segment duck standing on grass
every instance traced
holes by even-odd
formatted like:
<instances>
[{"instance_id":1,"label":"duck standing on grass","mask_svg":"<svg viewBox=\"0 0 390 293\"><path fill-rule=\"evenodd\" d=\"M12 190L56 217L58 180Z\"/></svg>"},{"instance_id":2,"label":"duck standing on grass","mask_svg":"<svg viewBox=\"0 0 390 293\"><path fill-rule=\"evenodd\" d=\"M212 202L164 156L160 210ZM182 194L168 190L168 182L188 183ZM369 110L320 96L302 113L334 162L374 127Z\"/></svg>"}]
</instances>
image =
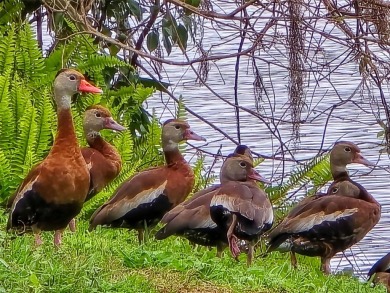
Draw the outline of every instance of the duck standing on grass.
<instances>
[{"instance_id":1,"label":"duck standing on grass","mask_svg":"<svg viewBox=\"0 0 390 293\"><path fill-rule=\"evenodd\" d=\"M220 177L221 184L216 184L196 193L190 198L177 206L164 215L161 221L166 225L156 233L156 239L161 240L173 235L182 236L186 238L191 242L199 245L217 247L217 256L221 257L224 249L228 246L228 242L226 232L216 225L216 223L211 219L210 212L210 206L211 200L216 192L220 189L221 185L229 180L240 180L241 174L235 174L235 168L231 166L230 158L241 154L245 156L252 162L253 160L250 149L244 145L238 145L233 154L229 155L221 168Z\"/></svg>"},{"instance_id":2,"label":"duck standing on grass","mask_svg":"<svg viewBox=\"0 0 390 293\"><path fill-rule=\"evenodd\" d=\"M180 120L172 119L165 122L162 129L162 145L166 161L166 165L145 170L135 175L120 185L109 201L95 211L91 218L89 230L93 230L97 225L104 225L115 228L119 227L133 229L137 229L139 243L143 242L143 235L145 227L153 227L159 222L166 212L180 203L184 201L193 188L195 180L193 171L180 152L178 146L180 142L187 140L194 140L205 141L204 138L194 133L186 122Z\"/></svg>"},{"instance_id":3,"label":"duck standing on grass","mask_svg":"<svg viewBox=\"0 0 390 293\"><path fill-rule=\"evenodd\" d=\"M31 227L34 234L36 246L41 244L40 231L50 231L55 230L54 242L55 246L60 246L62 232L71 220L80 212L89 189L90 182L88 169L83 157L76 136L71 111L71 98L76 92L97 93L102 93L101 89L93 86L87 82L82 74L72 69L63 69L58 72L54 82L54 96L57 107L57 133L52 147L47 157L39 164L32 168L15 193L15 197L11 200L12 204L6 230L13 228L24 232L27 228Z\"/></svg>"},{"instance_id":4,"label":"duck standing on grass","mask_svg":"<svg viewBox=\"0 0 390 293\"><path fill-rule=\"evenodd\" d=\"M352 163L362 164L368 166L372 166L373 164L362 156L359 147L354 143L347 141L338 141L333 147L330 153L330 169L334 182L348 181L356 186L360 190L367 192L362 186L353 181L349 176L347 166ZM331 192L332 185L329 189L327 193L320 193L306 197L297 204L289 213L285 218L288 219L297 216L305 205L325 195L330 194L336 195L341 194L345 195L350 192ZM295 268L297 268L297 260L294 251L290 250L291 246L282 244L278 247L271 248L283 252L290 251L291 265ZM276 232L271 231L270 235L271 243ZM350 183L344 186L344 188L348 186L352 188ZM350 191L354 193L354 190ZM277 231L277 227L274 229Z\"/></svg>"},{"instance_id":5,"label":"duck standing on grass","mask_svg":"<svg viewBox=\"0 0 390 293\"><path fill-rule=\"evenodd\" d=\"M321 270L326 274L330 274L330 260L337 253L345 250L358 242L378 223L381 213L381 208L379 204L364 188L360 189L353 181L343 180L334 183L331 189L332 194L315 199L303 206L293 215L289 214L269 235L269 245L268 252L272 251L284 246L290 251L307 256L317 256L321 257Z\"/></svg>"},{"instance_id":6,"label":"duck standing on grass","mask_svg":"<svg viewBox=\"0 0 390 293\"><path fill-rule=\"evenodd\" d=\"M251 265L253 258L255 244L259 241L261 235L272 227L273 221L273 211L272 206L265 192L257 185L256 181L264 181L264 178L257 173L253 168L252 161L245 156L232 156L226 161L224 165L229 172L224 174L234 174L233 177L226 176L226 182L223 182L218 190L213 196L210 203L210 212L211 218L226 235L230 250L235 260L241 252L237 243L238 239L249 241L248 249L247 264Z\"/></svg>"},{"instance_id":7,"label":"duck standing on grass","mask_svg":"<svg viewBox=\"0 0 390 293\"><path fill-rule=\"evenodd\" d=\"M101 191L105 187L117 177L121 170L122 164L121 157L116 148L102 138L99 131L106 129L121 131L125 130L126 128L115 121L112 116L109 110L102 106L98 105L94 105L87 108L84 114L83 124L84 132L89 147L83 147L81 150L82 155L88 167L90 174L90 187L85 201L89 200ZM75 220L73 219L69 225L71 231L75 231Z\"/></svg>"}]
</instances>

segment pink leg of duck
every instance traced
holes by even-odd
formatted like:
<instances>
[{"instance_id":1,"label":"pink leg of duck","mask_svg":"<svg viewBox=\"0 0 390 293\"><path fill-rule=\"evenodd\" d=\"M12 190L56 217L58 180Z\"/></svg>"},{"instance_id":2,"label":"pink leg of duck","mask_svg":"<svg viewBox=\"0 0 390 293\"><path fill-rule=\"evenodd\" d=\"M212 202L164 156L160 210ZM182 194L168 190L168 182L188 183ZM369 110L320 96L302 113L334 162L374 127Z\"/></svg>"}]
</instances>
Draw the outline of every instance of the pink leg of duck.
<instances>
[{"instance_id":1,"label":"pink leg of duck","mask_svg":"<svg viewBox=\"0 0 390 293\"><path fill-rule=\"evenodd\" d=\"M33 225L32 228L32 230L34 234L35 242L35 246L39 246L43 244L43 242L40 235L41 230L40 229L35 226L37 225Z\"/></svg>"},{"instance_id":2,"label":"pink leg of duck","mask_svg":"<svg viewBox=\"0 0 390 293\"><path fill-rule=\"evenodd\" d=\"M330 258L322 257L321 258L321 271L323 271L323 273L327 275L331 274L330 263Z\"/></svg>"},{"instance_id":3,"label":"pink leg of duck","mask_svg":"<svg viewBox=\"0 0 390 293\"><path fill-rule=\"evenodd\" d=\"M237 260L238 255L240 254L240 250L237 243L238 242L238 238L233 234L237 221L237 216L235 215L233 215L232 223L231 223L227 232L227 237L229 245L230 250L234 258Z\"/></svg>"},{"instance_id":4,"label":"pink leg of duck","mask_svg":"<svg viewBox=\"0 0 390 293\"><path fill-rule=\"evenodd\" d=\"M251 266L252 262L253 262L254 252L254 246L255 244L251 242L249 242L248 247L247 262L247 266Z\"/></svg>"},{"instance_id":5,"label":"pink leg of duck","mask_svg":"<svg viewBox=\"0 0 390 293\"><path fill-rule=\"evenodd\" d=\"M39 233L34 235L35 239L35 246L39 246L43 244L43 242L41 238Z\"/></svg>"},{"instance_id":6,"label":"pink leg of duck","mask_svg":"<svg viewBox=\"0 0 390 293\"><path fill-rule=\"evenodd\" d=\"M62 236L63 230L57 230L55 231L54 240L54 244L56 247L60 247L62 243Z\"/></svg>"},{"instance_id":7,"label":"pink leg of duck","mask_svg":"<svg viewBox=\"0 0 390 293\"><path fill-rule=\"evenodd\" d=\"M75 232L76 230L76 225L75 218L73 218L69 223L68 225L71 232Z\"/></svg>"},{"instance_id":8,"label":"pink leg of duck","mask_svg":"<svg viewBox=\"0 0 390 293\"><path fill-rule=\"evenodd\" d=\"M297 261L295 253L296 252L290 251L290 254L291 264L294 269L297 269Z\"/></svg>"}]
</instances>

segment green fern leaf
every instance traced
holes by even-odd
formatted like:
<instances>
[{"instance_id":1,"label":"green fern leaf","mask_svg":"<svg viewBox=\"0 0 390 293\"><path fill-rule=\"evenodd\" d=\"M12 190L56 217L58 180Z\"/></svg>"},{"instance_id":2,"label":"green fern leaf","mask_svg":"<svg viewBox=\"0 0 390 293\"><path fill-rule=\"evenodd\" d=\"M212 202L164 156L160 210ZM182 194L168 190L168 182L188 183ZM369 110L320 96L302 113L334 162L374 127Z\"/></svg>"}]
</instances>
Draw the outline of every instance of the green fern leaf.
<instances>
[{"instance_id":1,"label":"green fern leaf","mask_svg":"<svg viewBox=\"0 0 390 293\"><path fill-rule=\"evenodd\" d=\"M0 72L3 72L10 69L11 68L13 68L16 43L15 29L12 27L8 27L6 34L3 34L0 39Z\"/></svg>"},{"instance_id":2,"label":"green fern leaf","mask_svg":"<svg viewBox=\"0 0 390 293\"><path fill-rule=\"evenodd\" d=\"M53 122L55 116L55 112L49 98L50 94L47 90L40 94L38 98L37 96L36 105L38 115L36 115L37 133L37 140L36 144L35 153L38 158L42 158L45 157L49 150L53 140L52 127Z\"/></svg>"}]
</instances>

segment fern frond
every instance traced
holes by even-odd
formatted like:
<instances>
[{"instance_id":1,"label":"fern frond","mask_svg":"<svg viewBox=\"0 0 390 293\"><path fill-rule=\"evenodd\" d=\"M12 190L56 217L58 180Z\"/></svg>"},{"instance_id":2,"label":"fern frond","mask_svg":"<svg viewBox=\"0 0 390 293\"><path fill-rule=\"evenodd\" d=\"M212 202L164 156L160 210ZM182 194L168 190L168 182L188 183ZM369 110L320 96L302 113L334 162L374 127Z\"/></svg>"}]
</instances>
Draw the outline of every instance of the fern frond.
<instances>
[{"instance_id":1,"label":"fern frond","mask_svg":"<svg viewBox=\"0 0 390 293\"><path fill-rule=\"evenodd\" d=\"M4 152L9 153L12 149L12 143L16 134L16 121L12 111L11 101L9 93L9 89L11 78L10 74L10 70L4 71L4 75L0 75L0 109L1 113L0 118L0 147Z\"/></svg>"},{"instance_id":2,"label":"fern frond","mask_svg":"<svg viewBox=\"0 0 390 293\"><path fill-rule=\"evenodd\" d=\"M281 186L271 187L267 188L266 191L274 203L279 201L291 190L296 187L308 184L309 182L313 182L317 188L332 179L329 169L329 154L313 158L309 163L308 163L295 169L290 176L288 181Z\"/></svg>"},{"instance_id":3,"label":"fern frond","mask_svg":"<svg viewBox=\"0 0 390 293\"><path fill-rule=\"evenodd\" d=\"M0 201L2 202L7 198L12 190L16 187L16 182L12 182L14 181L11 175L11 166L7 155L0 149L0 175L1 173L0 180Z\"/></svg>"},{"instance_id":4,"label":"fern frond","mask_svg":"<svg viewBox=\"0 0 390 293\"><path fill-rule=\"evenodd\" d=\"M179 96L181 97L179 97L176 109L176 119L180 119L181 120L187 121L187 113L185 109L184 99L182 95Z\"/></svg>"},{"instance_id":5,"label":"fern frond","mask_svg":"<svg viewBox=\"0 0 390 293\"><path fill-rule=\"evenodd\" d=\"M44 63L41 51L39 50L37 41L34 34L31 29L30 25L23 25L19 32L17 46L17 54L15 55L16 59L16 65L22 76L30 80L33 79L38 79L43 76L44 68Z\"/></svg>"},{"instance_id":6,"label":"fern frond","mask_svg":"<svg viewBox=\"0 0 390 293\"><path fill-rule=\"evenodd\" d=\"M18 137L16 141L18 146L13 157L13 161L12 163L13 167L18 173L20 178L23 178L37 160L35 155L31 152L36 148L37 134L36 109L31 104L26 106L24 113L19 122L20 124L20 132Z\"/></svg>"},{"instance_id":7,"label":"fern frond","mask_svg":"<svg viewBox=\"0 0 390 293\"><path fill-rule=\"evenodd\" d=\"M15 51L16 43L15 29L11 26L9 26L7 30L6 34L3 34L0 39L0 72L3 72L10 69L11 68L13 68Z\"/></svg>"},{"instance_id":8,"label":"fern frond","mask_svg":"<svg viewBox=\"0 0 390 293\"><path fill-rule=\"evenodd\" d=\"M37 114L36 118L37 130L37 140L35 150L36 156L41 159L47 154L52 144L53 139L52 128L51 126L53 123L55 115L54 109L50 101L51 99L49 98L50 94L47 89L36 98L36 104Z\"/></svg>"},{"instance_id":9,"label":"fern frond","mask_svg":"<svg viewBox=\"0 0 390 293\"><path fill-rule=\"evenodd\" d=\"M130 131L126 130L118 134L115 138L112 143L117 149L121 156L123 164L130 163L132 162L133 158L133 141L131 136Z\"/></svg>"}]
</instances>

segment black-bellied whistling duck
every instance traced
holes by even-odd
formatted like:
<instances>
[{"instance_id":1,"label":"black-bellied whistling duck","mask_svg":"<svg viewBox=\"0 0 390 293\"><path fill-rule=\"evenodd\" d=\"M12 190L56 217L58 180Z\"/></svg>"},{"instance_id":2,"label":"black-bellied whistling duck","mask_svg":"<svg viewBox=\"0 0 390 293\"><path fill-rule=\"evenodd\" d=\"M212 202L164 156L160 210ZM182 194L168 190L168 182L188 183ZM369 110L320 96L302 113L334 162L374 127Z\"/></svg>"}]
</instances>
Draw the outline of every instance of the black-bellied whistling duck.
<instances>
[{"instance_id":1,"label":"black-bellied whistling duck","mask_svg":"<svg viewBox=\"0 0 390 293\"><path fill-rule=\"evenodd\" d=\"M98 105L94 105L87 108L84 114L83 126L86 139L89 147L83 147L81 151L90 172L90 187L85 201L89 200L98 193L112 181L120 173L122 164L121 157L116 148L102 138L100 131L104 129L109 129L118 131L122 131L126 129L125 127L117 123L113 118L109 110L102 106ZM75 223L73 219L69 226L73 232L75 229Z\"/></svg>"},{"instance_id":2,"label":"black-bellied whistling duck","mask_svg":"<svg viewBox=\"0 0 390 293\"><path fill-rule=\"evenodd\" d=\"M15 228L24 231L30 227L35 235L35 241L36 245L41 245L40 230L49 231L55 230L54 242L57 246L61 244L61 235L71 219L75 217L80 211L88 192L90 182L88 169L81 152L76 136L71 113L71 98L76 92L99 93L103 92L98 88L93 86L85 80L83 74L71 69L64 69L58 72L54 82L54 96L57 107L57 114L58 118L57 133L52 147L47 157L30 171L19 187L13 201L7 225L7 229Z\"/></svg>"},{"instance_id":3,"label":"black-bellied whistling duck","mask_svg":"<svg viewBox=\"0 0 390 293\"><path fill-rule=\"evenodd\" d=\"M390 253L387 253L387 254L376 262L369 271L368 274L368 280L370 280L372 276L374 276L373 283L375 284L379 283L383 284L387 288L387 292L390 292Z\"/></svg>"},{"instance_id":4,"label":"black-bellied whistling duck","mask_svg":"<svg viewBox=\"0 0 390 293\"><path fill-rule=\"evenodd\" d=\"M333 147L330 153L330 170L334 181L342 181L346 180L351 182L357 185L357 187L362 189L366 192L364 188L355 182L351 180L348 174L347 167L348 164L355 163L362 164L368 166L372 166L373 164L361 155L359 147L355 144L351 142L347 141L338 141ZM294 217L300 213L302 207L314 200L328 194L335 194L335 192L331 192L329 188L327 193L319 193L312 196L306 197L293 207L287 216L287 218ZM297 266L297 260L294 251L290 251L291 263L294 268L298 267ZM283 245L279 248L274 248L281 252L286 252L291 245ZM345 194L347 193L339 192L336 194ZM350 185L344 185L347 186L352 186Z\"/></svg>"},{"instance_id":5,"label":"black-bellied whistling duck","mask_svg":"<svg viewBox=\"0 0 390 293\"><path fill-rule=\"evenodd\" d=\"M166 225L155 234L156 239L161 240L173 235L183 236L193 243L206 246L217 246L217 256L221 258L222 252L228 243L225 231L219 227L212 220L210 214L210 206L211 200L214 195L219 189L221 185L229 180L240 180L241 174L234 174L234 168L230 168L229 157L239 154L245 155L252 163L253 159L250 149L244 145L239 145L234 152L227 158L222 167L220 173L220 180L221 184L216 184L200 191L194 194L191 198L180 204L165 214L161 221Z\"/></svg>"},{"instance_id":6,"label":"black-bellied whistling duck","mask_svg":"<svg viewBox=\"0 0 390 293\"><path fill-rule=\"evenodd\" d=\"M210 212L211 218L217 225L221 229L225 232L231 253L236 260L240 252L237 242L238 239L249 241L249 247L247 261L248 265L252 264L254 250L254 246L258 241L261 235L265 232L270 229L273 223L273 213L272 206L266 194L257 184L254 180L265 181L253 168L252 161L244 156L233 156L224 164L234 176L234 178L226 177L227 181L222 183L221 186L211 199L210 206Z\"/></svg>"},{"instance_id":7,"label":"black-bellied whistling duck","mask_svg":"<svg viewBox=\"0 0 390 293\"><path fill-rule=\"evenodd\" d=\"M288 246L288 250L307 256L317 256L321 257L321 270L326 274L330 274L330 260L337 253L345 250L358 242L378 223L381 213L381 208L379 204L365 189L361 189L351 180L342 180L334 183L330 190L333 194L320 197L312 201L301 207L300 211L293 215L289 215L270 233L269 238L270 238L268 251L272 251L282 246ZM346 190L353 193L342 194Z\"/></svg>"},{"instance_id":8,"label":"black-bellied whistling duck","mask_svg":"<svg viewBox=\"0 0 390 293\"><path fill-rule=\"evenodd\" d=\"M145 170L135 175L119 186L110 200L98 209L91 217L89 230L93 230L98 225L106 225L110 227L120 227L138 230L138 238L141 243L143 239L143 234L145 226L149 227L156 225L167 211L184 201L193 188L194 182L194 174L190 166L185 160L179 150L178 145L181 141L190 140L205 140L204 138L194 133L186 122L179 120L172 119L165 122L162 129L162 145L166 161L166 165Z\"/></svg>"}]
</instances>

